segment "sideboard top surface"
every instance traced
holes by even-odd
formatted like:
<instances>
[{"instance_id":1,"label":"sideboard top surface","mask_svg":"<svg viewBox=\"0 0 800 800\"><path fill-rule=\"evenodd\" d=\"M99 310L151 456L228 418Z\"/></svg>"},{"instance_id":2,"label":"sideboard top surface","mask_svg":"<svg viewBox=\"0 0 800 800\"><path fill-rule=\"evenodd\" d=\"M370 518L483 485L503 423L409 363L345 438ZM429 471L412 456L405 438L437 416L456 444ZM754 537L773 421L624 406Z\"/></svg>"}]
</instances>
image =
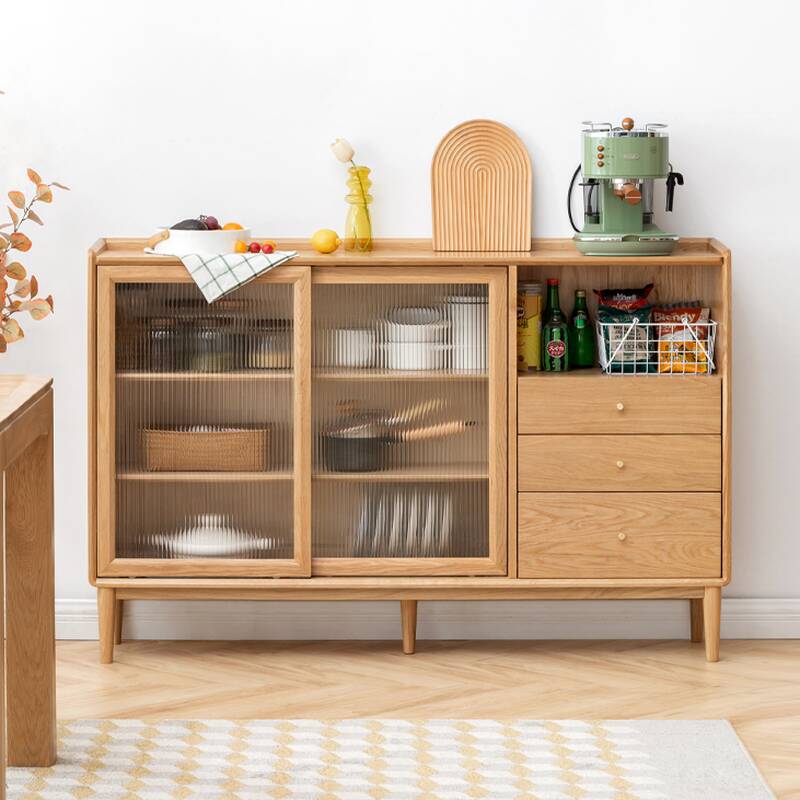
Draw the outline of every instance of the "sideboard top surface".
<instances>
[{"instance_id":1,"label":"sideboard top surface","mask_svg":"<svg viewBox=\"0 0 800 800\"><path fill-rule=\"evenodd\" d=\"M280 248L299 252L292 263L300 265L320 267L421 266L529 266L553 264L582 266L637 265L671 264L678 265L719 265L728 252L725 246L713 238L688 238L680 240L672 256L643 256L607 257L585 256L577 252L571 239L532 239L532 250L524 252L451 252L433 251L431 239L375 239L373 251L366 253L357 253L342 249L332 254L321 254L311 249L307 239L277 237ZM181 264L175 257L148 254L143 251L151 240L144 238L106 238L98 241L92 248L97 265L157 266Z\"/></svg>"}]
</instances>

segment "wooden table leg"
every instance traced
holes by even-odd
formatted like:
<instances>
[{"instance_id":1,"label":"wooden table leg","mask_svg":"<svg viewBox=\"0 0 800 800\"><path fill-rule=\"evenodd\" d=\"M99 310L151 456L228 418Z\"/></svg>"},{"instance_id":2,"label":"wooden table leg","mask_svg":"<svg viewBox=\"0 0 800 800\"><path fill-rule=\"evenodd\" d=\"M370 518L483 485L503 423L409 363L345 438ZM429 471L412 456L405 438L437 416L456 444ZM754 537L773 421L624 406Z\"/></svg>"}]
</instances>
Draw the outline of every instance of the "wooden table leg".
<instances>
[{"instance_id":1,"label":"wooden table leg","mask_svg":"<svg viewBox=\"0 0 800 800\"><path fill-rule=\"evenodd\" d=\"M690 606L690 621L691 641L696 643L703 642L703 598L693 598L689 600Z\"/></svg>"},{"instance_id":2,"label":"wooden table leg","mask_svg":"<svg viewBox=\"0 0 800 800\"><path fill-rule=\"evenodd\" d=\"M56 758L55 653L54 585L52 400L49 409L51 434L38 437L7 469L6 474L6 610L7 631L6 654L8 764L14 766L51 766Z\"/></svg>"},{"instance_id":3,"label":"wooden table leg","mask_svg":"<svg viewBox=\"0 0 800 800\"><path fill-rule=\"evenodd\" d=\"M115 638L115 614L116 606L115 589L102 587L97 590L100 654L100 663L109 664L113 662Z\"/></svg>"},{"instance_id":4,"label":"wooden table leg","mask_svg":"<svg viewBox=\"0 0 800 800\"><path fill-rule=\"evenodd\" d=\"M124 609L123 600L115 598L114 621L114 644L118 645L122 643L122 633Z\"/></svg>"},{"instance_id":5,"label":"wooden table leg","mask_svg":"<svg viewBox=\"0 0 800 800\"><path fill-rule=\"evenodd\" d=\"M721 587L706 587L703 602L706 659L710 662L715 662L719 661L720 638L721 594Z\"/></svg>"},{"instance_id":6,"label":"wooden table leg","mask_svg":"<svg viewBox=\"0 0 800 800\"><path fill-rule=\"evenodd\" d=\"M416 635L417 613L417 600L401 600L401 613L403 648L404 654L413 654L415 651Z\"/></svg>"}]
</instances>

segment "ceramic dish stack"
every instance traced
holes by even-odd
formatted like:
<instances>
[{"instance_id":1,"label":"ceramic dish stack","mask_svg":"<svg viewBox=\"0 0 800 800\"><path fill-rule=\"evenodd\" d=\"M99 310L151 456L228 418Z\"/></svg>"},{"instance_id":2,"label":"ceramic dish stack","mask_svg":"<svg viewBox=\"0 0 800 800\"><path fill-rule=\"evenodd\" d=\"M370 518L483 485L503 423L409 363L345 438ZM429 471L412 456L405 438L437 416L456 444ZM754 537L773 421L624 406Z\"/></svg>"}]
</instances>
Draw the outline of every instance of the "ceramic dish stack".
<instances>
[{"instance_id":1,"label":"ceramic dish stack","mask_svg":"<svg viewBox=\"0 0 800 800\"><path fill-rule=\"evenodd\" d=\"M355 551L359 557L443 557L450 551L453 528L454 504L452 492L442 487L425 488L396 486L376 489L363 497L360 508L358 526L356 532Z\"/></svg>"},{"instance_id":2,"label":"ceramic dish stack","mask_svg":"<svg viewBox=\"0 0 800 800\"><path fill-rule=\"evenodd\" d=\"M443 370L449 366L450 344L444 343L449 325L439 309L431 307L406 307L391 310L384 322L384 341L381 345L383 359L386 368L392 370Z\"/></svg>"},{"instance_id":3,"label":"ceramic dish stack","mask_svg":"<svg viewBox=\"0 0 800 800\"><path fill-rule=\"evenodd\" d=\"M148 543L158 558L272 558L285 543L275 536L263 536L241 528L234 523L228 515L200 513L192 515L181 525L167 532L148 536Z\"/></svg>"}]
</instances>

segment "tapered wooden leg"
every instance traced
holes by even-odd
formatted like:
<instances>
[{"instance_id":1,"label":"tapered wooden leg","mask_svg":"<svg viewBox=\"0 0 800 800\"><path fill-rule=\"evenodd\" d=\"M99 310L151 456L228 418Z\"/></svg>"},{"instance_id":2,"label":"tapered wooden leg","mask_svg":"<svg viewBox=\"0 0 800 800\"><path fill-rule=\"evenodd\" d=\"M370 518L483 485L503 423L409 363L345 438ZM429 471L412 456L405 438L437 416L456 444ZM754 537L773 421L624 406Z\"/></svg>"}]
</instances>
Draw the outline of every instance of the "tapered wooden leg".
<instances>
[{"instance_id":1,"label":"tapered wooden leg","mask_svg":"<svg viewBox=\"0 0 800 800\"><path fill-rule=\"evenodd\" d=\"M721 593L721 587L706 587L703 602L703 610L706 658L710 663L719 661L720 639Z\"/></svg>"},{"instance_id":2,"label":"tapered wooden leg","mask_svg":"<svg viewBox=\"0 0 800 800\"><path fill-rule=\"evenodd\" d=\"M100 661L104 664L109 664L113 662L115 626L115 590L110 588L98 588L98 609L100 652Z\"/></svg>"},{"instance_id":3,"label":"tapered wooden leg","mask_svg":"<svg viewBox=\"0 0 800 800\"><path fill-rule=\"evenodd\" d=\"M416 635L417 611L417 600L401 600L401 615L402 625L403 651L406 655L415 653Z\"/></svg>"},{"instance_id":4,"label":"tapered wooden leg","mask_svg":"<svg viewBox=\"0 0 800 800\"><path fill-rule=\"evenodd\" d=\"M56 761L56 710L53 510L53 442L51 434L38 437L11 465L6 472L6 589L7 751L8 763L13 766L50 766ZM52 408L51 404L46 411L51 421Z\"/></svg>"},{"instance_id":5,"label":"tapered wooden leg","mask_svg":"<svg viewBox=\"0 0 800 800\"><path fill-rule=\"evenodd\" d=\"M690 600L690 619L691 641L696 643L703 642L703 598L694 598Z\"/></svg>"},{"instance_id":6,"label":"tapered wooden leg","mask_svg":"<svg viewBox=\"0 0 800 800\"><path fill-rule=\"evenodd\" d=\"M123 600L119 599L115 599L114 620L114 644L119 646L122 642L123 612L124 614Z\"/></svg>"}]
</instances>

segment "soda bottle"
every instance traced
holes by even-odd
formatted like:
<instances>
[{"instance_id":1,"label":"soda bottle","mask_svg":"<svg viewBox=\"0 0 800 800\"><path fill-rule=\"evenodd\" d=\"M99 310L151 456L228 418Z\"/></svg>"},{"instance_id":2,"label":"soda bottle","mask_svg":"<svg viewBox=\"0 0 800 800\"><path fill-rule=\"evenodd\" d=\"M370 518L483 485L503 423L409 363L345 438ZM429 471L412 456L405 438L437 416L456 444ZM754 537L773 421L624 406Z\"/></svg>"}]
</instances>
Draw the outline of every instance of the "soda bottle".
<instances>
[{"instance_id":1,"label":"soda bottle","mask_svg":"<svg viewBox=\"0 0 800 800\"><path fill-rule=\"evenodd\" d=\"M568 340L570 368L585 368L594 366L594 336L588 312L586 297L586 290L575 290L575 299L573 312L570 324Z\"/></svg>"},{"instance_id":2,"label":"soda bottle","mask_svg":"<svg viewBox=\"0 0 800 800\"><path fill-rule=\"evenodd\" d=\"M548 288L546 316L542 333L542 369L546 371L567 371L569 367L569 328L566 317L561 310L559 299L559 280L550 278L547 282Z\"/></svg>"}]
</instances>

